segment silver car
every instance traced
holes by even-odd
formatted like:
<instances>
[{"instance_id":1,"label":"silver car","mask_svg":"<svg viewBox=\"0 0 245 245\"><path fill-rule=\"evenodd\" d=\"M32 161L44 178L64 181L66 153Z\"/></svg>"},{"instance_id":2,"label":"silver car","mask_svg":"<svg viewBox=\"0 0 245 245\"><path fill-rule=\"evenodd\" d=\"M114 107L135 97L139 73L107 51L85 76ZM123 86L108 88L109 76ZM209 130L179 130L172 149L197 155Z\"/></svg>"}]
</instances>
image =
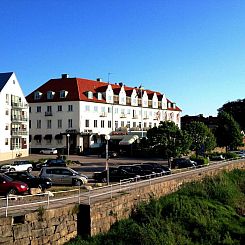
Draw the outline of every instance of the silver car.
<instances>
[{"instance_id":1,"label":"silver car","mask_svg":"<svg viewBox=\"0 0 245 245\"><path fill-rule=\"evenodd\" d=\"M66 167L43 167L40 173L39 177L51 178L53 185L69 185L80 186L86 184L88 181L88 177L73 170L73 169Z\"/></svg>"}]
</instances>

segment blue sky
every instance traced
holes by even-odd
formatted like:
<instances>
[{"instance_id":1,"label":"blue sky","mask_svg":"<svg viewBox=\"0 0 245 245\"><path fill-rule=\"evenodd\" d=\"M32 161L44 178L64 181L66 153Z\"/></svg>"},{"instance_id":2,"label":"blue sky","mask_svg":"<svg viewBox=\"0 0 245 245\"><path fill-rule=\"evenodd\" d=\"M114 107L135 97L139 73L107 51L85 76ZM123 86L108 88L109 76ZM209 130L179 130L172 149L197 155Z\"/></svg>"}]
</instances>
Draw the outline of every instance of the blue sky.
<instances>
[{"instance_id":1,"label":"blue sky","mask_svg":"<svg viewBox=\"0 0 245 245\"><path fill-rule=\"evenodd\" d=\"M72 77L95 79L99 77L106 81L110 72L110 82L122 82L129 86L138 86L142 84L145 88L165 93L170 100L175 101L183 111L183 115L216 115L217 109L227 102L245 98L245 92L245 1L239 0L121 0L0 0L0 72L15 71L25 96L50 79L59 77L63 73L67 73Z\"/></svg>"}]
</instances>

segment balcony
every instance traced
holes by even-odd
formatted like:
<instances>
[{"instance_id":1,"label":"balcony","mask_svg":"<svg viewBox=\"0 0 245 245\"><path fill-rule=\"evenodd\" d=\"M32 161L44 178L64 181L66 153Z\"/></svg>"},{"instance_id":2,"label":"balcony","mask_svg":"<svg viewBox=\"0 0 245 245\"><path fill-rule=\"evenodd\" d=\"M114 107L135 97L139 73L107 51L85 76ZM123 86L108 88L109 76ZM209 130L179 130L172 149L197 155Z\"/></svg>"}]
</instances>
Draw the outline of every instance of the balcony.
<instances>
[{"instance_id":1,"label":"balcony","mask_svg":"<svg viewBox=\"0 0 245 245\"><path fill-rule=\"evenodd\" d=\"M125 115L124 113L120 115L120 118L126 118L126 113Z\"/></svg>"},{"instance_id":2,"label":"balcony","mask_svg":"<svg viewBox=\"0 0 245 245\"><path fill-rule=\"evenodd\" d=\"M12 130L11 133L12 136L15 137L27 136L28 134L27 130Z\"/></svg>"},{"instance_id":3,"label":"balcony","mask_svg":"<svg viewBox=\"0 0 245 245\"><path fill-rule=\"evenodd\" d=\"M46 111L45 114L45 116L52 116L54 114L50 111Z\"/></svg>"},{"instance_id":4,"label":"balcony","mask_svg":"<svg viewBox=\"0 0 245 245\"><path fill-rule=\"evenodd\" d=\"M100 115L100 117L107 117L107 113L106 112L102 112Z\"/></svg>"},{"instance_id":5,"label":"balcony","mask_svg":"<svg viewBox=\"0 0 245 245\"><path fill-rule=\"evenodd\" d=\"M15 115L11 117L12 122L27 122L28 121L27 117L19 116L15 116Z\"/></svg>"},{"instance_id":6,"label":"balcony","mask_svg":"<svg viewBox=\"0 0 245 245\"><path fill-rule=\"evenodd\" d=\"M11 102L11 106L14 108L19 109L27 109L28 108L28 104L23 103L19 102L18 103L16 102Z\"/></svg>"}]
</instances>

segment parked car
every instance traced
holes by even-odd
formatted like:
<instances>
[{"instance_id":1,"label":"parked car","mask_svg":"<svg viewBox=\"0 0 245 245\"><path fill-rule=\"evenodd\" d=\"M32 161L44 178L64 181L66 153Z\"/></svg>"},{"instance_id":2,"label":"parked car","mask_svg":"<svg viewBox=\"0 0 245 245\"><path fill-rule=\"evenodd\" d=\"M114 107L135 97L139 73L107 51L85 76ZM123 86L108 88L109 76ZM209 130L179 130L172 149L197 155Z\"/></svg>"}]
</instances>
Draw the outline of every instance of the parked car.
<instances>
[{"instance_id":1,"label":"parked car","mask_svg":"<svg viewBox=\"0 0 245 245\"><path fill-rule=\"evenodd\" d=\"M210 156L210 160L215 161L225 160L225 158L222 154L220 155L212 155Z\"/></svg>"},{"instance_id":2,"label":"parked car","mask_svg":"<svg viewBox=\"0 0 245 245\"><path fill-rule=\"evenodd\" d=\"M108 151L108 157L111 158L117 158L118 156L118 152L114 151ZM101 154L101 156L102 158L106 158L106 151L103 151Z\"/></svg>"},{"instance_id":3,"label":"parked car","mask_svg":"<svg viewBox=\"0 0 245 245\"><path fill-rule=\"evenodd\" d=\"M19 181L15 181L11 178L4 174L0 174L0 195L18 194L23 194L28 191L28 185L25 183Z\"/></svg>"},{"instance_id":4,"label":"parked car","mask_svg":"<svg viewBox=\"0 0 245 245\"><path fill-rule=\"evenodd\" d=\"M171 169L169 167L161 165L161 164L153 162L146 162L141 164L146 164L151 165L155 168L159 168L163 170L163 172L164 170L166 175L171 174Z\"/></svg>"},{"instance_id":5,"label":"parked car","mask_svg":"<svg viewBox=\"0 0 245 245\"><path fill-rule=\"evenodd\" d=\"M88 181L88 177L84 175L79 173L72 169L67 167L43 167L40 173L39 177L42 178L50 178L52 181L53 185L69 185L80 186L86 184Z\"/></svg>"},{"instance_id":6,"label":"parked car","mask_svg":"<svg viewBox=\"0 0 245 245\"><path fill-rule=\"evenodd\" d=\"M140 178L140 175L134 174L136 173L131 173L119 168L114 167L110 167L109 170L109 181L112 182L117 182L124 179L129 179L136 178L136 177ZM107 170L105 170L101 172L95 172L93 175L93 179L98 182L101 182L106 183L107 181Z\"/></svg>"},{"instance_id":7,"label":"parked car","mask_svg":"<svg viewBox=\"0 0 245 245\"><path fill-rule=\"evenodd\" d=\"M53 155L58 153L57 149L55 148L46 148L48 149L44 149L40 150L40 154L48 154Z\"/></svg>"},{"instance_id":8,"label":"parked car","mask_svg":"<svg viewBox=\"0 0 245 245\"><path fill-rule=\"evenodd\" d=\"M122 169L130 173L133 173L140 176L143 179L147 178L151 178L153 175L155 173L150 170L145 170L138 166L134 165L122 165L117 167L120 169Z\"/></svg>"},{"instance_id":9,"label":"parked car","mask_svg":"<svg viewBox=\"0 0 245 245\"><path fill-rule=\"evenodd\" d=\"M14 161L14 163L10 164L6 164L1 167L1 172L16 171L26 171L31 172L33 168L32 163L28 161L22 160L18 161Z\"/></svg>"},{"instance_id":10,"label":"parked car","mask_svg":"<svg viewBox=\"0 0 245 245\"><path fill-rule=\"evenodd\" d=\"M37 163L33 165L35 171L36 170L40 170L44 167L66 167L67 165L65 161L61 159L49 159L41 163Z\"/></svg>"},{"instance_id":11,"label":"parked car","mask_svg":"<svg viewBox=\"0 0 245 245\"><path fill-rule=\"evenodd\" d=\"M52 186L52 182L50 178L42 178L34 176L30 173L26 171L22 171L18 172L6 172L5 174L15 180L21 181L27 184L29 188L39 188L42 190L44 190L49 188Z\"/></svg>"},{"instance_id":12,"label":"parked car","mask_svg":"<svg viewBox=\"0 0 245 245\"><path fill-rule=\"evenodd\" d=\"M162 169L158 167L155 167L149 164L143 163L144 164L139 164L135 165L141 168L145 171L147 170L153 172L151 173L156 175L154 176L158 176L165 175L165 171Z\"/></svg>"},{"instance_id":13,"label":"parked car","mask_svg":"<svg viewBox=\"0 0 245 245\"><path fill-rule=\"evenodd\" d=\"M194 168L198 165L197 164L196 162L186 158L175 158L177 159L173 159L172 164L172 168Z\"/></svg>"}]
</instances>

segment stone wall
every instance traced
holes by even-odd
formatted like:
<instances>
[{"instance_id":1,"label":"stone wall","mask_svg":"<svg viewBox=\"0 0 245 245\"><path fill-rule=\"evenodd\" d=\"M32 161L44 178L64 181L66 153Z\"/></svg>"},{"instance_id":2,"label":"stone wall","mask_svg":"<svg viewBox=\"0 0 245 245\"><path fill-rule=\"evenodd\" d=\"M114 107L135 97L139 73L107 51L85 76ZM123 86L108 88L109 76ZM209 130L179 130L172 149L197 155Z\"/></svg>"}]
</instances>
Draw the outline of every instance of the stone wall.
<instances>
[{"instance_id":1,"label":"stone wall","mask_svg":"<svg viewBox=\"0 0 245 245\"><path fill-rule=\"evenodd\" d=\"M62 244L77 236L77 219L78 205L70 205L68 206L51 210L46 210L41 208L40 207L38 211L21 216L9 217L0 219L0 245L25 245Z\"/></svg>"},{"instance_id":2,"label":"stone wall","mask_svg":"<svg viewBox=\"0 0 245 245\"><path fill-rule=\"evenodd\" d=\"M244 169L245 162L242 163L236 163L221 167L215 170L207 170L203 169L202 173L187 173L182 177L175 179L170 176L168 177L169 179L163 182L156 183L149 186L139 188L129 192L122 192L120 196L115 197L89 205L81 205L81 211L84 215L82 220L80 222L78 233L83 236L93 236L101 232L107 232L114 223L118 220L128 218L132 211L140 202L145 201L147 202L152 196L158 198L173 192L179 189L182 184L193 181L197 181L206 177L207 176L213 176L224 170L229 171L235 168Z\"/></svg>"}]
</instances>

